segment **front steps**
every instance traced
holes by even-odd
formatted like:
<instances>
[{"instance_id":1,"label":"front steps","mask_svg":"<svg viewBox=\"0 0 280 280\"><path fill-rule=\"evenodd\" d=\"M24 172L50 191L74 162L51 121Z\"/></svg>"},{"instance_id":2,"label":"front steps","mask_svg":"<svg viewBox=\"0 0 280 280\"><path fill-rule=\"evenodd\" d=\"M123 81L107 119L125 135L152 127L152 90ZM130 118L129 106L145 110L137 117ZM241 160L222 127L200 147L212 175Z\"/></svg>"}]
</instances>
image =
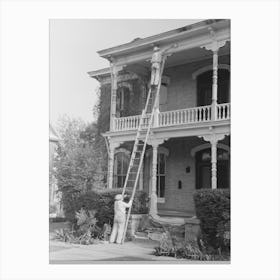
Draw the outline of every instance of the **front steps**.
<instances>
[{"instance_id":1,"label":"front steps","mask_svg":"<svg viewBox=\"0 0 280 280\"><path fill-rule=\"evenodd\" d=\"M177 241L192 240L196 239L196 238L199 233L199 220L193 217L192 218L172 217L166 217L152 216L144 215L140 221L138 216L138 224L132 222L131 224L135 224L134 229L130 236L132 239L141 240L151 240L160 242L165 238L167 233L172 235Z\"/></svg>"}]
</instances>

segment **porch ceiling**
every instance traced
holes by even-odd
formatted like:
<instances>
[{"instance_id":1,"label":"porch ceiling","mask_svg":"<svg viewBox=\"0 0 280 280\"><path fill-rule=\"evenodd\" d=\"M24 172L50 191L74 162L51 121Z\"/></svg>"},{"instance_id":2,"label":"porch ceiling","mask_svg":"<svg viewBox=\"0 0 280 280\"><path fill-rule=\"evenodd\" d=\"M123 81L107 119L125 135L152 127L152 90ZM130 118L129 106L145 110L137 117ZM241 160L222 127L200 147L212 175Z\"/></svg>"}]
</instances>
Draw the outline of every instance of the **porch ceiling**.
<instances>
[{"instance_id":1,"label":"porch ceiling","mask_svg":"<svg viewBox=\"0 0 280 280\"><path fill-rule=\"evenodd\" d=\"M195 48L194 48L179 52L175 53L168 57L165 64L165 68L186 64L193 62L207 59L212 58L212 51L207 50L203 48L199 48L197 47ZM124 69L129 72L135 73L142 76L146 76L149 75L151 66L150 61L146 60L147 61L141 61L133 64L127 65ZM219 56L227 55L230 54L230 42L227 42L224 47L220 48L219 51Z\"/></svg>"}]
</instances>

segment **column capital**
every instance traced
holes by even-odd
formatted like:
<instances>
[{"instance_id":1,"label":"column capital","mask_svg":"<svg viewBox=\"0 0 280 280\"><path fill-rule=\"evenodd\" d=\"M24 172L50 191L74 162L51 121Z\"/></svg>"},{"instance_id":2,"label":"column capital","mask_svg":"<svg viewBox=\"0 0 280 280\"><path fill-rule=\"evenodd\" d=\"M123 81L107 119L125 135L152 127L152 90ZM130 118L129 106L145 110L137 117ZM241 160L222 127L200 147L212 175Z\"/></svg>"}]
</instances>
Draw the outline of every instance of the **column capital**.
<instances>
[{"instance_id":1,"label":"column capital","mask_svg":"<svg viewBox=\"0 0 280 280\"><path fill-rule=\"evenodd\" d=\"M201 48L205 48L207 50L211 50L213 52L218 52L219 48L220 48L224 46L225 46L225 45L228 40L216 41L218 40L213 40L211 43L204 45L201 46Z\"/></svg>"},{"instance_id":2,"label":"column capital","mask_svg":"<svg viewBox=\"0 0 280 280\"><path fill-rule=\"evenodd\" d=\"M147 144L153 146L151 147L156 148L160 145L164 143L165 139L154 138L150 138L149 140L148 138Z\"/></svg>"},{"instance_id":3,"label":"column capital","mask_svg":"<svg viewBox=\"0 0 280 280\"><path fill-rule=\"evenodd\" d=\"M211 143L212 144L217 144L217 142L224 139L227 134L223 133L210 133L212 134L208 134L200 136L201 137L206 141Z\"/></svg>"},{"instance_id":4,"label":"column capital","mask_svg":"<svg viewBox=\"0 0 280 280\"><path fill-rule=\"evenodd\" d=\"M114 141L110 139L112 138L108 137L109 143L109 149L114 151L114 150L120 146L123 142L118 141Z\"/></svg>"}]
</instances>

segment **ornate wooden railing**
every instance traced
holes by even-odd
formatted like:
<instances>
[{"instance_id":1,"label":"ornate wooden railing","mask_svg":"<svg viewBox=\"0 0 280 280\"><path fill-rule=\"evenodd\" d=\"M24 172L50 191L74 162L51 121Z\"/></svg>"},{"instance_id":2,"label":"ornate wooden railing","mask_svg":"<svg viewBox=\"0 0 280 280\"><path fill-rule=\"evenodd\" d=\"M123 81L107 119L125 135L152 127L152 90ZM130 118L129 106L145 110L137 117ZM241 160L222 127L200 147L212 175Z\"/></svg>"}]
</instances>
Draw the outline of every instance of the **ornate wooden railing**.
<instances>
[{"instance_id":1,"label":"ornate wooden railing","mask_svg":"<svg viewBox=\"0 0 280 280\"><path fill-rule=\"evenodd\" d=\"M202 122L206 122L211 120L211 106L203 106L201 107L189 108L187 109L172 111L161 112L159 115L159 125L160 127L164 126L177 125L185 124Z\"/></svg>"},{"instance_id":2,"label":"ornate wooden railing","mask_svg":"<svg viewBox=\"0 0 280 280\"><path fill-rule=\"evenodd\" d=\"M218 104L217 107L217 120L229 120L230 118L230 103L224 103L222 104Z\"/></svg>"},{"instance_id":3,"label":"ornate wooden railing","mask_svg":"<svg viewBox=\"0 0 280 280\"><path fill-rule=\"evenodd\" d=\"M213 109L212 105L183 109L179 110L171 111L160 112L155 118L154 127L162 127L178 125L198 123L204 123L213 121L230 120L230 103L225 103L223 104L216 104L216 117L212 113ZM114 118L114 131L119 131L134 130L138 128L140 121L141 115L132 116L119 118ZM147 115L143 122L143 127L147 126L150 115Z\"/></svg>"}]
</instances>

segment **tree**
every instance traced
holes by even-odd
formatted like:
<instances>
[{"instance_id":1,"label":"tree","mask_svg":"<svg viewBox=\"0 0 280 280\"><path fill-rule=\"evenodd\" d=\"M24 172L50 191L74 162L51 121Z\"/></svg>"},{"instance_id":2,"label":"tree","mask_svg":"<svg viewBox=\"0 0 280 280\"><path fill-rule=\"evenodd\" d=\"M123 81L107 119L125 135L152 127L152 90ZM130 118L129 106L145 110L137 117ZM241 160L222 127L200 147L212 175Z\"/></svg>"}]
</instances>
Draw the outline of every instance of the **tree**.
<instances>
[{"instance_id":1,"label":"tree","mask_svg":"<svg viewBox=\"0 0 280 280\"><path fill-rule=\"evenodd\" d=\"M97 127L95 123L87 124L81 120L71 119L68 117L64 117L58 121L57 129L62 140L59 144L57 150L57 155L54 160L54 172L58 184L58 188L62 193L62 203L63 201L63 195L71 193L81 193L104 186L104 178L106 177L101 167L105 157L98 147L100 140L97 134Z\"/></svg>"}]
</instances>

